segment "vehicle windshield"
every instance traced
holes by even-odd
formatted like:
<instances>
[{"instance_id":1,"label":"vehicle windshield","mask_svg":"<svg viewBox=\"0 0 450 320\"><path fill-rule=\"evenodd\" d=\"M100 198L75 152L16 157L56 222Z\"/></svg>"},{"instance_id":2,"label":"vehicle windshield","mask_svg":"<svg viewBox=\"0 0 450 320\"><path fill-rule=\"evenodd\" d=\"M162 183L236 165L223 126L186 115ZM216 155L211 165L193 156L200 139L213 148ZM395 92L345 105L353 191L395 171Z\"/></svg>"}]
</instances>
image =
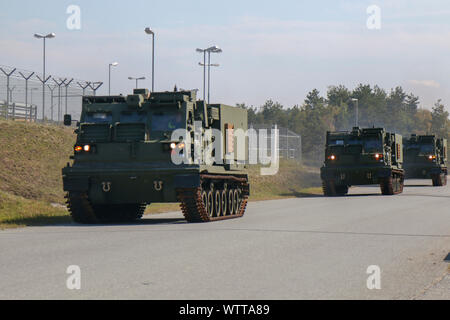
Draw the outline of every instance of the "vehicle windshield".
<instances>
[{"instance_id":1,"label":"vehicle windshield","mask_svg":"<svg viewBox=\"0 0 450 320\"><path fill-rule=\"evenodd\" d=\"M369 137L371 138L366 138L362 141L364 141L363 146L365 152L368 153L382 152L382 143L380 138L376 137Z\"/></svg>"},{"instance_id":2,"label":"vehicle windshield","mask_svg":"<svg viewBox=\"0 0 450 320\"><path fill-rule=\"evenodd\" d=\"M143 112L138 113L136 112L129 113L131 112L129 112L125 112L120 115L120 122L123 123L146 123L147 117L147 113Z\"/></svg>"},{"instance_id":3,"label":"vehicle windshield","mask_svg":"<svg viewBox=\"0 0 450 320\"><path fill-rule=\"evenodd\" d=\"M87 123L108 123L112 122L112 114L103 112L95 112L93 113L87 113L84 119L84 122Z\"/></svg>"},{"instance_id":4,"label":"vehicle windshield","mask_svg":"<svg viewBox=\"0 0 450 320\"><path fill-rule=\"evenodd\" d=\"M171 114L153 114L152 119L152 131L172 131L176 129L184 127L183 126L183 117L181 113L176 113Z\"/></svg>"},{"instance_id":5,"label":"vehicle windshield","mask_svg":"<svg viewBox=\"0 0 450 320\"><path fill-rule=\"evenodd\" d=\"M344 140L342 139L331 139L329 143L330 147L332 145L336 146L336 145L340 146L338 145L344 145Z\"/></svg>"},{"instance_id":6,"label":"vehicle windshield","mask_svg":"<svg viewBox=\"0 0 450 320\"><path fill-rule=\"evenodd\" d=\"M426 155L433 154L434 152L434 146L431 144L412 144L407 147L407 151L414 151L418 152L419 155Z\"/></svg>"}]
</instances>

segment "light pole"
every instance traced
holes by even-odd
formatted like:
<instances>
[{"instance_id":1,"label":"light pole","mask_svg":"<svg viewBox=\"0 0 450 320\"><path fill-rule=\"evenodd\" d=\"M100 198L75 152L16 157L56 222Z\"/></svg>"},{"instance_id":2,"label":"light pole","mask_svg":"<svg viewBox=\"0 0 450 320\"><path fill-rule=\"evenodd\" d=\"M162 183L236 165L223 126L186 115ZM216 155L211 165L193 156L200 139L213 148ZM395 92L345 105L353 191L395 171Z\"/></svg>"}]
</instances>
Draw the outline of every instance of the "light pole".
<instances>
[{"instance_id":1,"label":"light pole","mask_svg":"<svg viewBox=\"0 0 450 320\"><path fill-rule=\"evenodd\" d=\"M200 53L203 53L203 101L206 101L206 95L205 93L206 89L205 85L206 71L206 55L207 49L203 49L197 48L196 51Z\"/></svg>"},{"instance_id":2,"label":"light pole","mask_svg":"<svg viewBox=\"0 0 450 320\"><path fill-rule=\"evenodd\" d=\"M359 100L355 98L352 98L352 102L356 103L355 104L355 127L358 127L359 125L359 112L358 108Z\"/></svg>"},{"instance_id":3,"label":"light pole","mask_svg":"<svg viewBox=\"0 0 450 320\"><path fill-rule=\"evenodd\" d=\"M204 54L203 55L204 60L203 64L200 63L201 66L203 66L203 99L205 102L206 98L205 92L206 90L206 80L205 82L206 74L206 66L208 66L208 104L210 101L210 66L214 66L216 65L211 65L210 60L210 54L213 53L220 53L223 51L217 46L214 46L204 49L197 48L196 51ZM206 64L206 53L208 53L208 64Z\"/></svg>"},{"instance_id":4,"label":"light pole","mask_svg":"<svg viewBox=\"0 0 450 320\"><path fill-rule=\"evenodd\" d=\"M209 63L207 64L208 68L208 97L207 100L209 105L210 102L210 67L217 67L221 66L218 64L213 64ZM204 66L204 64L200 63L199 64L200 66Z\"/></svg>"},{"instance_id":5,"label":"light pole","mask_svg":"<svg viewBox=\"0 0 450 320\"><path fill-rule=\"evenodd\" d=\"M115 67L118 65L118 62L112 62L114 63L110 63L109 66L109 80L108 95L111 95L110 88L111 90L111 68L112 66Z\"/></svg>"},{"instance_id":6,"label":"light pole","mask_svg":"<svg viewBox=\"0 0 450 320\"><path fill-rule=\"evenodd\" d=\"M152 37L152 92L154 92L154 41L155 35L154 31L153 31L148 27L146 28L145 29L145 33L151 35Z\"/></svg>"},{"instance_id":7,"label":"light pole","mask_svg":"<svg viewBox=\"0 0 450 320\"><path fill-rule=\"evenodd\" d=\"M138 81L140 80L144 80L147 78L143 77L138 77L140 78L134 77L128 77L129 80L135 80L136 82L136 89L138 89Z\"/></svg>"},{"instance_id":8,"label":"light pole","mask_svg":"<svg viewBox=\"0 0 450 320\"><path fill-rule=\"evenodd\" d=\"M215 46L208 48L208 105L210 102L210 66L214 66L210 63L210 56L211 52L214 53L221 53L222 51L223 50L216 46ZM213 65L218 67L220 65Z\"/></svg>"},{"instance_id":9,"label":"light pole","mask_svg":"<svg viewBox=\"0 0 450 320\"><path fill-rule=\"evenodd\" d=\"M50 39L55 37L55 33L50 33L44 36L40 34L34 34L34 37L39 39L43 39L43 78L39 79L42 83L42 120L44 123L45 119L45 84L50 78L51 77L46 78L45 71L45 63L46 43L46 39Z\"/></svg>"}]
</instances>

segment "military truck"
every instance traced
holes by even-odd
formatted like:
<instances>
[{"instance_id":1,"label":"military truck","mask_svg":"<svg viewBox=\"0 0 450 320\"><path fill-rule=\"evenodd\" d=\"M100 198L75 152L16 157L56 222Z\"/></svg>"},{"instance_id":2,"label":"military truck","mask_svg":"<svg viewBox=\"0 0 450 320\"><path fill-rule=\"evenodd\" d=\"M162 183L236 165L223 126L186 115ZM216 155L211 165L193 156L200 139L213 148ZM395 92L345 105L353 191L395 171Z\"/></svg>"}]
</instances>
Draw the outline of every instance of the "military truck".
<instances>
[{"instance_id":1,"label":"military truck","mask_svg":"<svg viewBox=\"0 0 450 320\"><path fill-rule=\"evenodd\" d=\"M324 165L321 169L321 176L323 188L323 192L325 196L342 196L347 194L350 186L359 185L379 184L383 195L392 195L402 193L404 182L402 136L398 134L388 132L382 128L367 128L363 129L356 127L351 131L327 132L326 136L325 159Z\"/></svg>"},{"instance_id":2,"label":"military truck","mask_svg":"<svg viewBox=\"0 0 450 320\"><path fill-rule=\"evenodd\" d=\"M179 202L185 219L190 222L203 222L240 217L244 214L249 194L247 167L248 151L239 156L235 144L239 142L232 131L238 129L247 130L247 110L220 104L207 104L196 99L196 91L150 92L146 89L135 89L133 94L125 96L83 96L82 101L82 113L75 132L77 136L72 162L62 169L63 187L66 194L68 208L74 221L81 223L132 221L141 218L148 203ZM226 145L223 149L211 147L216 141L223 141ZM185 157L182 163L173 163L175 153ZM176 129L186 133L184 137L172 136ZM67 126L71 123L71 115L65 115L64 121ZM220 130L221 136L217 138L210 132ZM221 163L216 156L225 156L228 160ZM213 162L205 162L205 157L212 157Z\"/></svg>"},{"instance_id":3,"label":"military truck","mask_svg":"<svg viewBox=\"0 0 450 320\"><path fill-rule=\"evenodd\" d=\"M432 179L433 186L442 186L447 184L447 176L448 172L447 167L447 139L439 138L434 135L418 135L413 134L409 139L405 139L404 148L404 167L407 179Z\"/></svg>"}]
</instances>

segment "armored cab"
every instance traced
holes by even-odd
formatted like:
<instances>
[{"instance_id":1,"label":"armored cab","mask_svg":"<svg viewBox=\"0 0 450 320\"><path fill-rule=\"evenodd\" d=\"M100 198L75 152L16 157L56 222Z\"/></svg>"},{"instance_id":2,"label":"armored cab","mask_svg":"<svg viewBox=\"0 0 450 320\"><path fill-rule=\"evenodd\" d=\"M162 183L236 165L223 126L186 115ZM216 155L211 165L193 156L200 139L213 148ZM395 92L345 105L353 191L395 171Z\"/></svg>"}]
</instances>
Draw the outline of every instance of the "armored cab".
<instances>
[{"instance_id":1,"label":"armored cab","mask_svg":"<svg viewBox=\"0 0 450 320\"><path fill-rule=\"evenodd\" d=\"M442 186L447 184L447 139L439 138L434 135L420 135L418 136L413 134L409 139L405 139L404 148L404 155L405 157L404 166L406 178L411 179L432 179L433 186Z\"/></svg>"},{"instance_id":2,"label":"armored cab","mask_svg":"<svg viewBox=\"0 0 450 320\"><path fill-rule=\"evenodd\" d=\"M339 196L346 195L350 186L359 185L379 184L383 195L394 195L402 192L404 183L403 157L402 136L398 134L388 132L382 128L373 128L361 129L356 127L350 132L346 131L334 132L327 132L325 152L325 160L324 165L321 169L321 176L323 187L324 196Z\"/></svg>"},{"instance_id":3,"label":"armored cab","mask_svg":"<svg viewBox=\"0 0 450 320\"><path fill-rule=\"evenodd\" d=\"M130 96L85 96L82 100L82 113L75 132L77 136L72 163L62 169L63 189L67 192L67 204L74 221L81 223L88 223L135 220L141 217L147 204L158 202L180 202L182 211L188 222L202 222L243 216L250 191L247 172L248 142L245 133L247 129L247 110L220 104L209 105L196 99L196 91L162 92L149 93L147 89L136 89ZM66 114L65 123L70 124L71 116ZM239 136L236 131L244 133Z\"/></svg>"}]
</instances>

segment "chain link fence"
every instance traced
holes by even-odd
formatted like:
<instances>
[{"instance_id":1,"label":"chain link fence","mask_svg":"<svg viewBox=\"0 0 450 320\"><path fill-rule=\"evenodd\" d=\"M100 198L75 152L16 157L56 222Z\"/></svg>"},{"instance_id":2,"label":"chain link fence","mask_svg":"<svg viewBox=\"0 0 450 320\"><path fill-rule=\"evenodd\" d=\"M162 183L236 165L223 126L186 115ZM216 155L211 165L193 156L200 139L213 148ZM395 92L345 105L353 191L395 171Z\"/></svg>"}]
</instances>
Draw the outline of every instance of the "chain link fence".
<instances>
[{"instance_id":1,"label":"chain link fence","mask_svg":"<svg viewBox=\"0 0 450 320\"><path fill-rule=\"evenodd\" d=\"M258 131L258 130L263 129L267 130L267 140L266 147L268 150L267 154L272 154L271 151L272 141L271 141L273 129L278 129L279 137L278 149L279 151L279 157L282 159L288 159L297 161L302 163L302 140L300 135L286 128L273 125L273 126L261 124L249 124L249 128L252 128Z\"/></svg>"},{"instance_id":2,"label":"chain link fence","mask_svg":"<svg viewBox=\"0 0 450 320\"><path fill-rule=\"evenodd\" d=\"M61 123L63 120L63 115L67 113L71 113L74 119L79 118L81 111L81 99L83 95L95 95L97 90L101 87L103 83L83 80L67 77L51 76L47 75L44 82L42 74L31 71L8 66L0 65L0 118L16 120L35 121L42 121L43 119L47 122L56 123ZM43 80L45 88L43 96Z\"/></svg>"}]
</instances>

